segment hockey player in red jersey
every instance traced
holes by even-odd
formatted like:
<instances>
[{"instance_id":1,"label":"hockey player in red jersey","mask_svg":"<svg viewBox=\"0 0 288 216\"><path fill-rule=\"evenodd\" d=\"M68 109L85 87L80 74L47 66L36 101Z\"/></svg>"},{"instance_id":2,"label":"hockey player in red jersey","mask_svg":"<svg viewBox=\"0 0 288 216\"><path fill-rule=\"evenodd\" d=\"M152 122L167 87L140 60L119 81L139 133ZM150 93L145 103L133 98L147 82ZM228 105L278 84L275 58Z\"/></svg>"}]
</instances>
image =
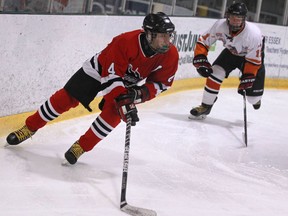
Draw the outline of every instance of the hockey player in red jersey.
<instances>
[{"instance_id":1,"label":"hockey player in red jersey","mask_svg":"<svg viewBox=\"0 0 288 216\"><path fill-rule=\"evenodd\" d=\"M94 146L107 136L122 120L126 121L129 116L132 120L132 125L139 121L135 104L142 103L150 100L156 97L157 95L171 87L178 65L179 58L177 49L171 42L173 38L175 27L168 16L161 12L154 14L149 14L144 18L143 25L143 29L139 29L121 34L113 38L106 48L83 63L83 66L73 75L63 88L57 91L44 103L40 107L35 113L27 118L23 127L9 134L6 140L9 145L17 145L35 134L35 132L60 115L68 110L81 104L91 112L89 104L101 90L104 96L99 105L101 112L89 128L68 150L65 154L66 160L71 164L75 164L80 156L85 152L92 150ZM140 81L143 85L138 85Z\"/></svg>"},{"instance_id":2,"label":"hockey player in red jersey","mask_svg":"<svg viewBox=\"0 0 288 216\"><path fill-rule=\"evenodd\" d=\"M232 71L237 68L241 71L240 83L238 89L238 93L243 95L245 89L248 102L252 104L255 109L259 109L261 105L261 100L264 90L265 69L264 62L264 39L260 30L255 24L246 21L247 12L248 12L246 5L243 3L233 3L228 9L226 13L226 19L221 19L215 22L213 26L200 37L195 48L194 53L193 65L196 67L198 73L203 77L207 77L202 100L202 104L200 106L192 108L189 118L194 119L204 119L210 112L219 92L222 83L225 78L227 78ZM218 40L222 41L225 48L211 66L207 58L209 47Z\"/></svg>"}]
</instances>

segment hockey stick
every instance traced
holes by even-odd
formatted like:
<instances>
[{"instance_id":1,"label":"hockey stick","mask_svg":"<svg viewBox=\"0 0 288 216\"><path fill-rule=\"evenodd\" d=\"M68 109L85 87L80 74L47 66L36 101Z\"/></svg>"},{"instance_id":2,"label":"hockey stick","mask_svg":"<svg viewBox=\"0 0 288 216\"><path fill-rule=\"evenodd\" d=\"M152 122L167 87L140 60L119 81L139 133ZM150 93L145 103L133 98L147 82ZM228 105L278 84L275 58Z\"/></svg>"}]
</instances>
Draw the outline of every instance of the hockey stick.
<instances>
[{"instance_id":1,"label":"hockey stick","mask_svg":"<svg viewBox=\"0 0 288 216\"><path fill-rule=\"evenodd\" d=\"M132 121L131 117L128 117L126 125L125 145L124 157L123 166L122 178L121 193L120 210L124 212L133 216L156 216L157 214L155 211L147 209L137 207L129 205L126 200L127 181L128 175L129 155L130 144L131 130L131 121Z\"/></svg>"},{"instance_id":2,"label":"hockey stick","mask_svg":"<svg viewBox=\"0 0 288 216\"><path fill-rule=\"evenodd\" d=\"M246 147L248 146L247 131L247 116L246 101L246 92L247 91L243 90L243 106L244 110L243 108L244 116L244 130L243 134L244 140Z\"/></svg>"}]
</instances>

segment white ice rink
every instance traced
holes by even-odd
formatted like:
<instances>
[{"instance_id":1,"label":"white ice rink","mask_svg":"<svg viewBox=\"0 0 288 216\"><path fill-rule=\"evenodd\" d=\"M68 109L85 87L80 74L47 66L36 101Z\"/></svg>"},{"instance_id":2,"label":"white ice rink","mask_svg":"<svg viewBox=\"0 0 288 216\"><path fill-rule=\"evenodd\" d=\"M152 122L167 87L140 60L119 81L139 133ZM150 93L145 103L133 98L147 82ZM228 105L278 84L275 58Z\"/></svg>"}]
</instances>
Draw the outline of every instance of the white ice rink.
<instances>
[{"instance_id":1,"label":"white ice rink","mask_svg":"<svg viewBox=\"0 0 288 216\"><path fill-rule=\"evenodd\" d=\"M288 101L288 91L276 90L266 90L260 110L255 111L250 104L247 104L248 132L248 147L246 148L242 140L243 124L243 101L241 96L237 94L236 89L222 89L210 115L203 121L188 120L188 114L192 106L199 105L202 95L202 90L185 91L158 98L138 106L140 122L131 130L131 140L127 195L128 204L155 210L161 216L288 216L288 117L287 113ZM4 216L115 216L127 215L119 210L125 135L125 124L121 123L113 132L90 152L83 155L75 166L66 167L61 165L64 153L81 134L85 132L98 113L49 125L36 133L33 138L17 146L4 147L6 137L1 137L0 160L0 197L0 214Z\"/></svg>"}]
</instances>

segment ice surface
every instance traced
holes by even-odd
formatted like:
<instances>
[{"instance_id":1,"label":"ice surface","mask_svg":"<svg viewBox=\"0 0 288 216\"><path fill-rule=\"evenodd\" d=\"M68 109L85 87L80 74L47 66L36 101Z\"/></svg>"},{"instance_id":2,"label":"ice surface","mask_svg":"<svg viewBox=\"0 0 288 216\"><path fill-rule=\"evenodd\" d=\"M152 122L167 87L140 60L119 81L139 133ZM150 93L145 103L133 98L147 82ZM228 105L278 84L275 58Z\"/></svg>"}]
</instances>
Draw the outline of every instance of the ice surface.
<instances>
[{"instance_id":1,"label":"ice surface","mask_svg":"<svg viewBox=\"0 0 288 216\"><path fill-rule=\"evenodd\" d=\"M248 147L246 148L242 139L243 125L243 98L237 94L236 89L222 89L210 115L204 121L188 120L189 110L201 102L202 90L185 91L158 98L138 106L140 122L132 128L131 139L127 195L127 202L132 205L155 210L159 216L273 216L288 216L288 142L287 121L288 91L266 89L260 110L255 110L247 103L248 133ZM4 148L5 137L1 137L0 159L1 163L0 167L1 215L10 216L96 216L118 216L126 214L119 210L125 135L125 124L121 123L111 134L90 152L84 154L74 166L62 166L63 155L79 136L86 131L97 115L95 113L87 116L49 125L37 132L33 137L22 144Z\"/></svg>"}]
</instances>

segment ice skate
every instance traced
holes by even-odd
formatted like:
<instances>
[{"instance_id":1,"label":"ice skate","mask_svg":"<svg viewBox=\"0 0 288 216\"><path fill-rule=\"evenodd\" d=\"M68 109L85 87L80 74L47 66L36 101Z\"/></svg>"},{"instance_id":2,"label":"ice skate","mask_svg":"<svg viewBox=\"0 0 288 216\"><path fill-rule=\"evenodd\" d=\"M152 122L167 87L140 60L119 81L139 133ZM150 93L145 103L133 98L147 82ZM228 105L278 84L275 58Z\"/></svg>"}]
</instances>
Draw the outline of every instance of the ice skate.
<instances>
[{"instance_id":1,"label":"ice skate","mask_svg":"<svg viewBox=\"0 0 288 216\"><path fill-rule=\"evenodd\" d=\"M7 136L6 140L9 146L10 145L17 145L31 137L36 133L36 131L32 132L34 131L29 130L27 126L25 124L23 127L18 130L15 131L11 133Z\"/></svg>"},{"instance_id":2,"label":"ice skate","mask_svg":"<svg viewBox=\"0 0 288 216\"><path fill-rule=\"evenodd\" d=\"M256 110L258 110L261 106L261 100L260 100L255 104L253 104L253 108Z\"/></svg>"},{"instance_id":3,"label":"ice skate","mask_svg":"<svg viewBox=\"0 0 288 216\"><path fill-rule=\"evenodd\" d=\"M79 141L76 141L65 154L65 159L67 160L63 161L62 165L67 165L71 164L72 165L76 163L78 159L84 152L84 151L81 146L80 147Z\"/></svg>"},{"instance_id":4,"label":"ice skate","mask_svg":"<svg viewBox=\"0 0 288 216\"><path fill-rule=\"evenodd\" d=\"M192 108L190 112L191 115L187 118L192 119L200 120L205 119L210 112L212 108L212 105L209 105L202 103L200 106Z\"/></svg>"}]
</instances>

